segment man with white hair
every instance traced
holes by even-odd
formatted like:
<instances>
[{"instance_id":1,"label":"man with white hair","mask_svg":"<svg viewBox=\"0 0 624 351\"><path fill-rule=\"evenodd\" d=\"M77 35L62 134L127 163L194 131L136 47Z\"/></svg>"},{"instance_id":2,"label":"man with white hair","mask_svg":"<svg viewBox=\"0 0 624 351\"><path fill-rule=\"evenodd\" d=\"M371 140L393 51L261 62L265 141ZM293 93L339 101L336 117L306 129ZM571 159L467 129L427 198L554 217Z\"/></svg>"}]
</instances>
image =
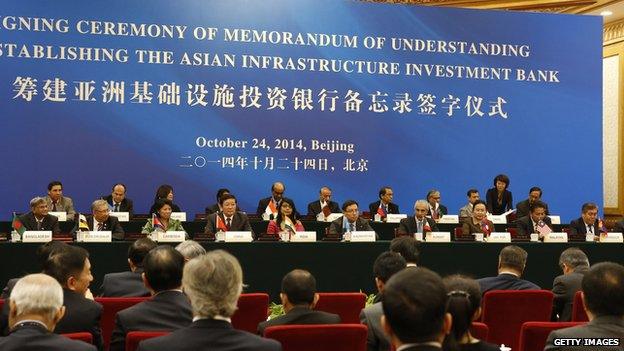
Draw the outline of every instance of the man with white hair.
<instances>
[{"instance_id":1,"label":"man with white hair","mask_svg":"<svg viewBox=\"0 0 624 351\"><path fill-rule=\"evenodd\" d=\"M124 231L119 222L118 218L114 216L110 216L110 210L108 204L105 200L100 199L94 201L91 206L92 214L85 217L90 231L111 231L113 239L119 240L123 240L125 235Z\"/></svg>"},{"instance_id":2,"label":"man with white hair","mask_svg":"<svg viewBox=\"0 0 624 351\"><path fill-rule=\"evenodd\" d=\"M423 233L439 231L436 223L433 219L425 217L429 209L429 203L425 200L417 200L414 205L414 216L407 217L401 220L397 232L400 234L406 234Z\"/></svg>"},{"instance_id":3,"label":"man with white hair","mask_svg":"<svg viewBox=\"0 0 624 351\"><path fill-rule=\"evenodd\" d=\"M35 197L30 202L31 211L20 216L19 219L26 230L33 231L50 231L54 234L60 233L60 229L58 221L58 217L48 214L49 208L44 198L40 197Z\"/></svg>"},{"instance_id":4,"label":"man with white hair","mask_svg":"<svg viewBox=\"0 0 624 351\"><path fill-rule=\"evenodd\" d=\"M187 240L182 242L175 247L176 250L181 253L184 258L186 262L196 257L201 255L206 254L206 249L197 242L193 240Z\"/></svg>"},{"instance_id":5,"label":"man with white hair","mask_svg":"<svg viewBox=\"0 0 624 351\"><path fill-rule=\"evenodd\" d=\"M16 284L10 295L10 308L9 321L11 328L9 336L0 339L0 350L7 351L27 351L31 350L66 351L96 351L95 346L79 341L74 340L52 333L56 325L64 315L65 311L63 304L63 291L59 283L53 278L44 274L31 274L20 279Z\"/></svg>"},{"instance_id":6,"label":"man with white hair","mask_svg":"<svg viewBox=\"0 0 624 351\"><path fill-rule=\"evenodd\" d=\"M275 340L265 339L247 332L234 329L231 324L231 317L236 310L238 299L242 291L243 283L241 266L236 258L223 250L216 250L194 258L185 264L182 281L184 289L190 300L193 312L193 322L190 326L176 331L168 335L143 341L139 345L139 351L157 351L164 350L191 351L207 349L218 351L223 350L255 350L272 351L281 350L281 345Z\"/></svg>"}]
</instances>

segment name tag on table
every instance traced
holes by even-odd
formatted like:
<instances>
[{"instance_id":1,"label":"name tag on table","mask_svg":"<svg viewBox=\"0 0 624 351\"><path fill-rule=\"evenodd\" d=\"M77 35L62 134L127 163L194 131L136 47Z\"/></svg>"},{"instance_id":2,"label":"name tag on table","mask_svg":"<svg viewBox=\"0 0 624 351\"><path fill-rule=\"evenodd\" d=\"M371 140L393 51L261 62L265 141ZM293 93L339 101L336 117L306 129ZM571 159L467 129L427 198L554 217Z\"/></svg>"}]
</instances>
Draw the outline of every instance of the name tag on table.
<instances>
[{"instance_id":1,"label":"name tag on table","mask_svg":"<svg viewBox=\"0 0 624 351\"><path fill-rule=\"evenodd\" d=\"M229 232L225 232L225 242L251 242L253 241L253 237L251 233L252 232L238 231L227 231Z\"/></svg>"},{"instance_id":2,"label":"name tag on table","mask_svg":"<svg viewBox=\"0 0 624 351\"><path fill-rule=\"evenodd\" d=\"M506 224L507 222L506 215L488 215L487 218L494 224Z\"/></svg>"},{"instance_id":3,"label":"name tag on table","mask_svg":"<svg viewBox=\"0 0 624 351\"><path fill-rule=\"evenodd\" d=\"M623 238L623 234L618 232L611 232L607 233L602 233L600 236L600 242L609 243L622 243L624 242Z\"/></svg>"},{"instance_id":4,"label":"name tag on table","mask_svg":"<svg viewBox=\"0 0 624 351\"><path fill-rule=\"evenodd\" d=\"M426 232L425 240L426 242L443 243L451 242L451 233L449 232L428 232L427 234Z\"/></svg>"},{"instance_id":5,"label":"name tag on table","mask_svg":"<svg viewBox=\"0 0 624 351\"><path fill-rule=\"evenodd\" d=\"M418 241L424 241L423 234L424 233L414 233L414 238Z\"/></svg>"},{"instance_id":6,"label":"name tag on table","mask_svg":"<svg viewBox=\"0 0 624 351\"><path fill-rule=\"evenodd\" d=\"M22 242L29 243L46 243L52 240L52 231L25 231L22 235Z\"/></svg>"},{"instance_id":7,"label":"name tag on table","mask_svg":"<svg viewBox=\"0 0 624 351\"><path fill-rule=\"evenodd\" d=\"M129 220L129 212L110 212L109 215L112 216L116 217L119 221L120 222L128 222Z\"/></svg>"},{"instance_id":8,"label":"name tag on table","mask_svg":"<svg viewBox=\"0 0 624 351\"><path fill-rule=\"evenodd\" d=\"M386 221L386 223L399 223L403 218L407 218L407 215L405 214L387 214Z\"/></svg>"},{"instance_id":9,"label":"name tag on table","mask_svg":"<svg viewBox=\"0 0 624 351\"><path fill-rule=\"evenodd\" d=\"M47 213L56 217L57 217L59 222L63 222L67 221L67 213L65 212L60 212L56 211L56 212L51 211Z\"/></svg>"},{"instance_id":10,"label":"name tag on table","mask_svg":"<svg viewBox=\"0 0 624 351\"><path fill-rule=\"evenodd\" d=\"M76 241L81 242L112 242L112 231L79 231L76 235Z\"/></svg>"},{"instance_id":11,"label":"name tag on table","mask_svg":"<svg viewBox=\"0 0 624 351\"><path fill-rule=\"evenodd\" d=\"M317 237L317 233L314 231L305 231L301 232L297 232L294 234L290 236L290 241L293 242L316 242Z\"/></svg>"},{"instance_id":12,"label":"name tag on table","mask_svg":"<svg viewBox=\"0 0 624 351\"><path fill-rule=\"evenodd\" d=\"M561 224L561 220L560 216L556 215L550 215L548 216L551 220L551 222L553 225L557 225Z\"/></svg>"},{"instance_id":13,"label":"name tag on table","mask_svg":"<svg viewBox=\"0 0 624 351\"><path fill-rule=\"evenodd\" d=\"M459 222L459 216L457 215L443 215L438 221L438 223L445 224L458 224Z\"/></svg>"},{"instance_id":14,"label":"name tag on table","mask_svg":"<svg viewBox=\"0 0 624 351\"><path fill-rule=\"evenodd\" d=\"M171 218L177 220L181 222L186 222L186 217L187 219L186 212L172 212L171 214Z\"/></svg>"},{"instance_id":15,"label":"name tag on table","mask_svg":"<svg viewBox=\"0 0 624 351\"><path fill-rule=\"evenodd\" d=\"M339 218L340 218L344 215L341 213L332 213L328 216L326 218L322 212L317 215L317 221L324 222L331 222L338 219Z\"/></svg>"},{"instance_id":16,"label":"name tag on table","mask_svg":"<svg viewBox=\"0 0 624 351\"><path fill-rule=\"evenodd\" d=\"M490 243L510 243L511 241L511 236L509 232L492 232L488 238L487 237L487 242Z\"/></svg>"},{"instance_id":17,"label":"name tag on table","mask_svg":"<svg viewBox=\"0 0 624 351\"><path fill-rule=\"evenodd\" d=\"M182 242L186 240L186 232L182 231L170 231L164 232L158 231L160 232L154 232L155 236L155 240L159 242Z\"/></svg>"},{"instance_id":18,"label":"name tag on table","mask_svg":"<svg viewBox=\"0 0 624 351\"><path fill-rule=\"evenodd\" d=\"M567 233L563 232L553 232L545 234L544 238L544 242L547 243L567 243L568 241L568 237Z\"/></svg>"},{"instance_id":19,"label":"name tag on table","mask_svg":"<svg viewBox=\"0 0 624 351\"><path fill-rule=\"evenodd\" d=\"M353 242L375 242L376 240L376 233L373 231L353 231L355 232L351 232L351 236L350 241Z\"/></svg>"}]
</instances>

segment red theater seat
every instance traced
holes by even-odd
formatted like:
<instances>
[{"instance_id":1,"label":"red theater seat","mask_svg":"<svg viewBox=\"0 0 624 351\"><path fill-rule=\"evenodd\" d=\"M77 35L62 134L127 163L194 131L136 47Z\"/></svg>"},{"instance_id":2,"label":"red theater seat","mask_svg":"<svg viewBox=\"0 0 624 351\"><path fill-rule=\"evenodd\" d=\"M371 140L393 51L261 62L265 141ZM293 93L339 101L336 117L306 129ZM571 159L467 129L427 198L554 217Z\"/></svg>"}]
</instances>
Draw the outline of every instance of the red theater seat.
<instances>
[{"instance_id":1,"label":"red theater seat","mask_svg":"<svg viewBox=\"0 0 624 351\"><path fill-rule=\"evenodd\" d=\"M340 315L342 323L353 323L355 324L360 323L359 316L361 310L365 307L366 295L362 293L319 293L319 299L314 309L317 310Z\"/></svg>"},{"instance_id":2,"label":"red theater seat","mask_svg":"<svg viewBox=\"0 0 624 351\"><path fill-rule=\"evenodd\" d=\"M473 322L470 329L470 332L472 336L478 339L486 341L488 339L489 329L487 325L483 323L479 322Z\"/></svg>"},{"instance_id":3,"label":"red theater seat","mask_svg":"<svg viewBox=\"0 0 624 351\"><path fill-rule=\"evenodd\" d=\"M526 322L522 324L519 343L519 351L540 351L544 350L547 338L551 331L583 324L582 322Z\"/></svg>"},{"instance_id":4,"label":"red theater seat","mask_svg":"<svg viewBox=\"0 0 624 351\"><path fill-rule=\"evenodd\" d=\"M572 311L572 321L575 322L584 322L589 321L587 314L583 305L582 298L582 291L577 291L574 297Z\"/></svg>"},{"instance_id":5,"label":"red theater seat","mask_svg":"<svg viewBox=\"0 0 624 351\"><path fill-rule=\"evenodd\" d=\"M73 340L77 340L85 342L91 344L93 343L93 337L91 333L87 332L81 332L77 333L73 333L61 334L63 336Z\"/></svg>"},{"instance_id":6,"label":"red theater seat","mask_svg":"<svg viewBox=\"0 0 624 351\"><path fill-rule=\"evenodd\" d=\"M170 332L160 332L152 331L148 332L134 331L127 333L126 337L126 341L125 350L128 351L136 351L140 342L144 340L165 335Z\"/></svg>"},{"instance_id":7,"label":"red theater seat","mask_svg":"<svg viewBox=\"0 0 624 351\"><path fill-rule=\"evenodd\" d=\"M279 341L282 345L283 351L315 351L319 350L328 351L361 351L366 350L367 327L361 324L334 324L332 325L291 325L275 326L266 328L264 336Z\"/></svg>"},{"instance_id":8,"label":"red theater seat","mask_svg":"<svg viewBox=\"0 0 624 351\"><path fill-rule=\"evenodd\" d=\"M256 334L258 324L261 322L266 320L268 316L269 295L265 293L251 293L249 294L241 294L238 300L238 307L232 318L232 324L234 328Z\"/></svg>"},{"instance_id":9,"label":"red theater seat","mask_svg":"<svg viewBox=\"0 0 624 351\"><path fill-rule=\"evenodd\" d=\"M95 301L103 305L103 309L100 324L102 331L102 336L105 350L108 349L115 321L115 317L118 312L150 298L151 297L133 297L129 298L109 297L100 297L95 299Z\"/></svg>"}]
</instances>

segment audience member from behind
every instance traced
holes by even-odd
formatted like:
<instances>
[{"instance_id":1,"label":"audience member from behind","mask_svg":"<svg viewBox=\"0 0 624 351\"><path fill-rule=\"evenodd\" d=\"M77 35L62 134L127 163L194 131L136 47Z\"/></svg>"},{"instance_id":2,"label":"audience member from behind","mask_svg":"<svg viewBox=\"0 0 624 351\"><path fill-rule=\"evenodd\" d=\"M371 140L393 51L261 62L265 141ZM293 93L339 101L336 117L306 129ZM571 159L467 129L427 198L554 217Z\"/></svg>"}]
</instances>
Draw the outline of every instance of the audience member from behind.
<instances>
[{"instance_id":1,"label":"audience member from behind","mask_svg":"<svg viewBox=\"0 0 624 351\"><path fill-rule=\"evenodd\" d=\"M127 332L136 331L171 331L189 326L192 322L192 314L190 302L185 294L181 291L183 268L185 263L183 255L170 246L164 245L149 251L144 260L144 266L143 281L152 294L152 298L117 313L114 328L111 339L110 351L125 351L125 340Z\"/></svg>"},{"instance_id":2,"label":"audience member from behind","mask_svg":"<svg viewBox=\"0 0 624 351\"><path fill-rule=\"evenodd\" d=\"M198 256L205 254L206 252L205 248L197 242L193 240L186 240L175 247L176 250L182 254L186 262Z\"/></svg>"},{"instance_id":3,"label":"audience member from behind","mask_svg":"<svg viewBox=\"0 0 624 351\"><path fill-rule=\"evenodd\" d=\"M589 270L589 260L585 253L578 248L573 247L565 250L561 253L559 260L559 265L564 273L553 280L553 287L552 291L554 295L552 320L563 322L571 321L572 313L572 307L575 295L577 291L581 290L581 283L584 276Z\"/></svg>"},{"instance_id":4,"label":"audience member from behind","mask_svg":"<svg viewBox=\"0 0 624 351\"><path fill-rule=\"evenodd\" d=\"M380 323L380 319L383 313L382 306L384 286L390 277L404 269L406 266L406 261L400 254L388 251L383 253L378 256L374 263L373 271L378 292L375 303L363 309L360 314L360 322L368 327L367 340L367 351L381 351L390 350L390 340L384 333Z\"/></svg>"},{"instance_id":5,"label":"audience member from behind","mask_svg":"<svg viewBox=\"0 0 624 351\"><path fill-rule=\"evenodd\" d=\"M578 347L556 346L555 339L570 338L619 338L619 346L599 346L592 349L610 351L623 349L624 335L624 266L610 262L604 262L593 265L582 280L583 304L589 318L589 323L573 327L552 331L549 336L546 343L545 350L589 350L587 346Z\"/></svg>"},{"instance_id":6,"label":"audience member from behind","mask_svg":"<svg viewBox=\"0 0 624 351\"><path fill-rule=\"evenodd\" d=\"M406 267L415 267L418 265L419 257L419 244L417 240L413 237L409 236L402 236L392 239L390 246L390 251L395 252L399 254L405 259L406 263Z\"/></svg>"},{"instance_id":7,"label":"audience member from behind","mask_svg":"<svg viewBox=\"0 0 624 351\"><path fill-rule=\"evenodd\" d=\"M33 231L52 231L53 234L60 234L60 227L58 221L58 217L49 214L49 207L44 198L36 197L29 202L31 211L20 216L19 219L26 230Z\"/></svg>"},{"instance_id":8,"label":"audience member from behind","mask_svg":"<svg viewBox=\"0 0 624 351\"><path fill-rule=\"evenodd\" d=\"M451 332L452 316L446 312L447 294L442 280L436 273L424 268L420 268L405 269L391 277L384 288L383 309L383 315L381 319L381 325L391 341L392 346L398 351L441 351L443 339Z\"/></svg>"},{"instance_id":9,"label":"audience member from behind","mask_svg":"<svg viewBox=\"0 0 624 351\"><path fill-rule=\"evenodd\" d=\"M277 341L262 338L243 331L234 329L231 324L231 317L237 309L237 302L243 287L243 278L242 269L237 259L230 254L222 250L214 250L193 259L184 265L183 282L184 290L190 300L193 313L193 322L189 327L183 328L164 336L147 340L140 343L138 350L143 351L168 351L172 350L183 351L193 351L206 349L217 350L233 349L255 351L268 351L281 350L281 346Z\"/></svg>"},{"instance_id":10,"label":"audience member from behind","mask_svg":"<svg viewBox=\"0 0 624 351\"><path fill-rule=\"evenodd\" d=\"M297 324L338 324L342 321L338 315L320 311L313 310L320 296L316 293L316 281L314 277L310 272L299 269L295 269L284 276L282 280L280 298L286 314L258 324L258 334L263 335L266 328L271 326Z\"/></svg>"},{"instance_id":11,"label":"audience member from behind","mask_svg":"<svg viewBox=\"0 0 624 351\"><path fill-rule=\"evenodd\" d=\"M97 349L92 345L79 341L72 340L63 336L53 334L56 324L62 319L65 312L63 305L63 291L58 282L51 277L44 274L32 274L19 279L10 295L10 307L9 322L11 326L11 332L8 337L0 338L0 350L9 351L41 350L56 351L94 351Z\"/></svg>"},{"instance_id":12,"label":"audience member from behind","mask_svg":"<svg viewBox=\"0 0 624 351\"><path fill-rule=\"evenodd\" d=\"M481 292L478 283L473 279L459 275L453 275L444 278L443 281L446 288L449 301L447 310L452 316L452 322L451 337L447 340L452 340L451 344L456 343L460 351L499 351L499 346L478 339L471 335L470 330L473 321L478 321L481 315Z\"/></svg>"},{"instance_id":13,"label":"audience member from behind","mask_svg":"<svg viewBox=\"0 0 624 351\"><path fill-rule=\"evenodd\" d=\"M525 268L528 255L524 249L514 245L508 245L501 250L499 254L498 269L498 275L494 277L489 277L478 279L482 295L491 290L539 290L540 287L529 281L521 279L523 273Z\"/></svg>"},{"instance_id":14,"label":"audience member from behind","mask_svg":"<svg viewBox=\"0 0 624 351\"><path fill-rule=\"evenodd\" d=\"M157 246L155 242L148 238L142 238L133 242L128 249L128 257L127 262L131 271L115 273L109 273L104 276L100 294L104 297L134 297L149 296L150 294L143 283L142 275L143 271L143 261L148 252Z\"/></svg>"}]
</instances>

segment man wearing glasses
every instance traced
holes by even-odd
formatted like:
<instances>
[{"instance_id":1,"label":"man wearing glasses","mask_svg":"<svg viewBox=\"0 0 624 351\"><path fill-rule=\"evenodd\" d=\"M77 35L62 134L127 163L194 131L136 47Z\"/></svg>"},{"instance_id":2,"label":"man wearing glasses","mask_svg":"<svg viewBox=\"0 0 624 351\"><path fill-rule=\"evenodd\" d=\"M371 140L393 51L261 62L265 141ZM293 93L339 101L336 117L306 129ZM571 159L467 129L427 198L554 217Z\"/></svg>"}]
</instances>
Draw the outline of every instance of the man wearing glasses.
<instances>
[{"instance_id":1,"label":"man wearing glasses","mask_svg":"<svg viewBox=\"0 0 624 351\"><path fill-rule=\"evenodd\" d=\"M120 240L124 240L124 231L116 217L109 215L109 207L107 201L99 199L93 202L91 206L92 214L85 217L90 231L111 231L113 239Z\"/></svg>"},{"instance_id":2,"label":"man wearing glasses","mask_svg":"<svg viewBox=\"0 0 624 351\"><path fill-rule=\"evenodd\" d=\"M347 232L362 231L373 231L373 230L368 221L359 217L358 203L353 200L348 200L343 203L342 207L343 217L339 218L331 223L328 232L330 234L339 234L341 235Z\"/></svg>"}]
</instances>

